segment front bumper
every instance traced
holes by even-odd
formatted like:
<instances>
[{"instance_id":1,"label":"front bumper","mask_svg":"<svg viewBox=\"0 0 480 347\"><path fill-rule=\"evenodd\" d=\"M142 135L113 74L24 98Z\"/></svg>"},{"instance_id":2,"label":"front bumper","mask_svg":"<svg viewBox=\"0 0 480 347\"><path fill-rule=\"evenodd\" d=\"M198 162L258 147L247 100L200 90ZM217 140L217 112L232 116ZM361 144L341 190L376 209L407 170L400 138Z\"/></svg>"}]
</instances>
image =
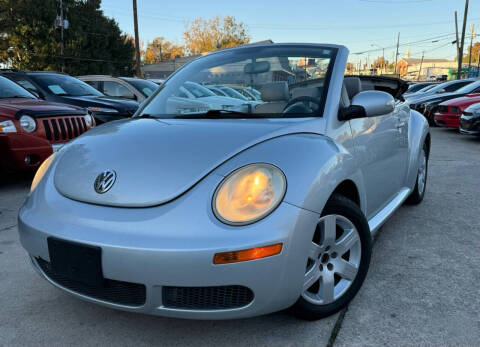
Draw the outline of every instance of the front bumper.
<instances>
[{"instance_id":1,"label":"front bumper","mask_svg":"<svg viewBox=\"0 0 480 347\"><path fill-rule=\"evenodd\" d=\"M435 121L435 122L438 126L452 128L458 129L460 126L460 115L458 114L444 113L436 113L434 117Z\"/></svg>"},{"instance_id":2,"label":"front bumper","mask_svg":"<svg viewBox=\"0 0 480 347\"><path fill-rule=\"evenodd\" d=\"M12 170L24 170L35 169L47 158L53 153L53 146L46 140L34 136L30 136L22 134L2 133L0 136L0 148L2 155L0 155L0 167L5 167Z\"/></svg>"},{"instance_id":3,"label":"front bumper","mask_svg":"<svg viewBox=\"0 0 480 347\"><path fill-rule=\"evenodd\" d=\"M469 114L463 114L460 118L460 131L462 134L475 135L480 135L480 117L477 113L477 115Z\"/></svg>"},{"instance_id":4,"label":"front bumper","mask_svg":"<svg viewBox=\"0 0 480 347\"><path fill-rule=\"evenodd\" d=\"M110 307L136 312L180 318L207 319L225 319L255 316L281 310L294 304L300 295L306 266L308 249L319 215L284 202L268 217L254 224L242 227L232 227L223 224L216 219L211 211L212 192L223 176L211 174L190 191L170 203L156 207L136 209L106 207L82 203L65 198L54 189L52 177L46 177L27 200L19 213L19 230L21 243L32 259L34 267L54 285L80 298ZM103 299L67 288L56 281L38 266L38 259L50 261L47 240L49 236L80 243L101 247L103 276L108 279L144 285L147 290L144 304L134 306ZM221 309L198 309L171 307L165 304L165 290L169 287L212 287L217 286L240 286L248 288L253 292L253 298L246 306ZM213 265L214 253L245 249L279 243L283 244L282 252L278 255L252 261L219 265Z\"/></svg>"}]
</instances>

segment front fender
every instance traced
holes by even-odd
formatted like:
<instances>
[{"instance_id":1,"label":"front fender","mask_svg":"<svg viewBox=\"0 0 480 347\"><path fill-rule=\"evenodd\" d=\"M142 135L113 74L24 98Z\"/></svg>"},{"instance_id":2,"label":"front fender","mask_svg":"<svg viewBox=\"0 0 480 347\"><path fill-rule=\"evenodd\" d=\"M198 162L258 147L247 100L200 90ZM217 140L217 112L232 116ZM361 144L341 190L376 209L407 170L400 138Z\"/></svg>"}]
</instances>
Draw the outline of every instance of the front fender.
<instances>
[{"instance_id":1,"label":"front fender","mask_svg":"<svg viewBox=\"0 0 480 347\"><path fill-rule=\"evenodd\" d=\"M361 202L361 208L366 207L365 195L363 189L363 179L357 167L352 153L338 145L329 138L321 135L309 133L299 133L277 137L256 145L238 154L220 167L216 169L215 173L225 176L241 166L258 162L266 162L277 166L285 173L287 180L287 190L284 201L291 204L310 211L321 213L328 199L339 184L346 180L351 180L357 187Z\"/></svg>"},{"instance_id":2,"label":"front fender","mask_svg":"<svg viewBox=\"0 0 480 347\"><path fill-rule=\"evenodd\" d=\"M428 135L429 137L429 127L428 123L423 115L416 111L412 110L410 112L408 131L408 144L409 150L408 167L406 183L408 187L412 189L414 188L418 171L420 150L425 142Z\"/></svg>"}]
</instances>

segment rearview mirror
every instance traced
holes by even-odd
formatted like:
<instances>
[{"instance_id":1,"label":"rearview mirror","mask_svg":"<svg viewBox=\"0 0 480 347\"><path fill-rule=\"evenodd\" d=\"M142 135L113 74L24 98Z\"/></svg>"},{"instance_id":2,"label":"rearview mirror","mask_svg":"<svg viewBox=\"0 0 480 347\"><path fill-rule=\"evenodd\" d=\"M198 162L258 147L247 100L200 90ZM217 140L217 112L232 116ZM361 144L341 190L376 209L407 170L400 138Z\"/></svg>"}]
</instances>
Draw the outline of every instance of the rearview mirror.
<instances>
[{"instance_id":1,"label":"rearview mirror","mask_svg":"<svg viewBox=\"0 0 480 347\"><path fill-rule=\"evenodd\" d=\"M339 120L347 120L356 118L373 117L387 114L393 112L395 105L394 97L388 93L380 91L372 91L364 91L357 94L353 97L351 105L340 112L339 116Z\"/></svg>"},{"instance_id":2,"label":"rearview mirror","mask_svg":"<svg viewBox=\"0 0 480 347\"><path fill-rule=\"evenodd\" d=\"M244 67L244 73L249 74L255 74L264 73L270 71L270 63L267 61L259 61L261 62L247 63Z\"/></svg>"}]
</instances>

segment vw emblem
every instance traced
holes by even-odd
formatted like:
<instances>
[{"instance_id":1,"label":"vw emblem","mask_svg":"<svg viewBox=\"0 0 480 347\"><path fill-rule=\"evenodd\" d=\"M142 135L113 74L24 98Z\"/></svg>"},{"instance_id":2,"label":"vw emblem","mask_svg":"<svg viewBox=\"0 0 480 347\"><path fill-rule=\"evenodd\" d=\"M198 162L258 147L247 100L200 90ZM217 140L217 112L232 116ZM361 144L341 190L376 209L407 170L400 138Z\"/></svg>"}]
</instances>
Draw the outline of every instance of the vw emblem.
<instances>
[{"instance_id":1,"label":"vw emblem","mask_svg":"<svg viewBox=\"0 0 480 347\"><path fill-rule=\"evenodd\" d=\"M99 194L101 194L105 193L110 190L113 185L114 184L116 179L116 175L115 171L111 170L105 170L105 171L98 175L96 179L95 178L94 187L95 191Z\"/></svg>"}]
</instances>

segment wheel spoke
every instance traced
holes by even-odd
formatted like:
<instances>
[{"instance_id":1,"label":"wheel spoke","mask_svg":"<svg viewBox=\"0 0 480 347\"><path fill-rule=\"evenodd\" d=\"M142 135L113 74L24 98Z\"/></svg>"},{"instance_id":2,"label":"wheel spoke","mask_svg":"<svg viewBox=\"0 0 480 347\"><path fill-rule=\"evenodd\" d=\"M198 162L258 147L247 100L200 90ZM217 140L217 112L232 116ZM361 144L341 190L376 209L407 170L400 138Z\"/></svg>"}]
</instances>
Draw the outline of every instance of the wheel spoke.
<instances>
[{"instance_id":1,"label":"wheel spoke","mask_svg":"<svg viewBox=\"0 0 480 347\"><path fill-rule=\"evenodd\" d=\"M346 253L348 251L358 242L359 242L359 237L357 233L354 229L345 229L343 234L341 238L337 241L336 246L336 248L339 254L342 255Z\"/></svg>"},{"instance_id":2,"label":"wheel spoke","mask_svg":"<svg viewBox=\"0 0 480 347\"><path fill-rule=\"evenodd\" d=\"M318 259L319 253L320 255L323 251L323 247L322 247L317 244L313 242L312 241L309 251L309 258L310 258L316 261Z\"/></svg>"},{"instance_id":3,"label":"wheel spoke","mask_svg":"<svg viewBox=\"0 0 480 347\"><path fill-rule=\"evenodd\" d=\"M335 241L336 237L336 216L334 215L330 215L323 217L323 245L333 245Z\"/></svg>"},{"instance_id":4,"label":"wheel spoke","mask_svg":"<svg viewBox=\"0 0 480 347\"><path fill-rule=\"evenodd\" d=\"M343 278L348 280L353 281L357 273L358 269L356 266L345 260L341 258L338 258L333 261L332 262L334 266L335 272Z\"/></svg>"},{"instance_id":5,"label":"wheel spoke","mask_svg":"<svg viewBox=\"0 0 480 347\"><path fill-rule=\"evenodd\" d=\"M322 276L320 280L319 296L322 300L324 305L325 304L329 303L334 300L334 273L329 271L327 271L322 273Z\"/></svg>"},{"instance_id":6,"label":"wheel spoke","mask_svg":"<svg viewBox=\"0 0 480 347\"><path fill-rule=\"evenodd\" d=\"M320 277L320 272L318 268L318 266L314 265L305 275L303 289L305 291L313 285Z\"/></svg>"}]
</instances>

